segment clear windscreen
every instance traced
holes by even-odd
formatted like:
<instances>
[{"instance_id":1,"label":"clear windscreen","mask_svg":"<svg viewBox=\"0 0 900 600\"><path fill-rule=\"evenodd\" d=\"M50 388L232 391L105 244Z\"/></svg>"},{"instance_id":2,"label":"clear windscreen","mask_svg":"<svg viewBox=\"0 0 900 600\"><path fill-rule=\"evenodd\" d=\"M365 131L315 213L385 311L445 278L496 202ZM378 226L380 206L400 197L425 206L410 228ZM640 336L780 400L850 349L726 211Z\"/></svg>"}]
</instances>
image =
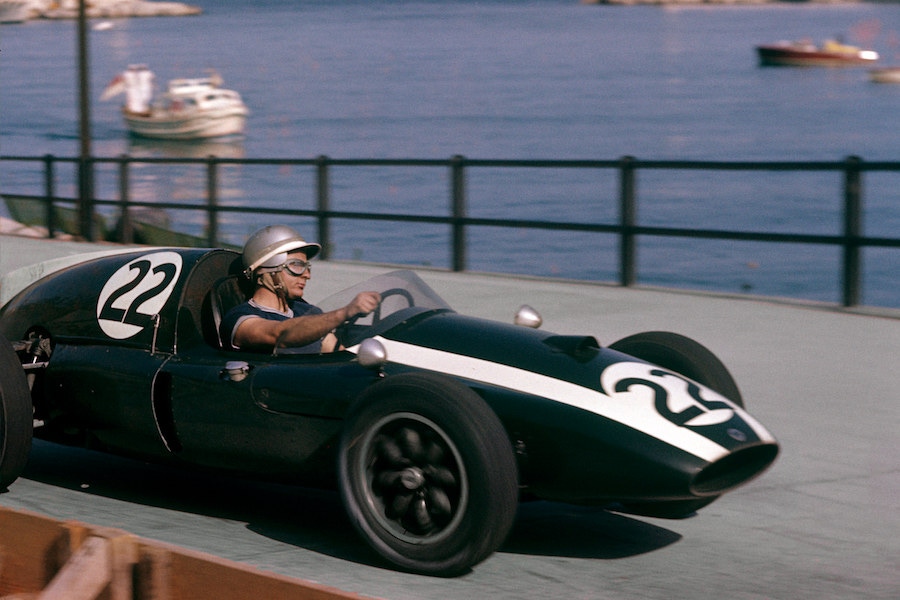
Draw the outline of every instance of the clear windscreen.
<instances>
[{"instance_id":1,"label":"clear windscreen","mask_svg":"<svg viewBox=\"0 0 900 600\"><path fill-rule=\"evenodd\" d=\"M407 319L426 312L452 310L450 306L413 271L400 270L378 275L333 295L316 304L325 312L340 308L350 303L357 294L367 291L375 291L380 293L382 297L381 305L371 314L357 317L342 327L340 332L341 342L346 346L354 345L363 339L386 331Z\"/></svg>"}]
</instances>

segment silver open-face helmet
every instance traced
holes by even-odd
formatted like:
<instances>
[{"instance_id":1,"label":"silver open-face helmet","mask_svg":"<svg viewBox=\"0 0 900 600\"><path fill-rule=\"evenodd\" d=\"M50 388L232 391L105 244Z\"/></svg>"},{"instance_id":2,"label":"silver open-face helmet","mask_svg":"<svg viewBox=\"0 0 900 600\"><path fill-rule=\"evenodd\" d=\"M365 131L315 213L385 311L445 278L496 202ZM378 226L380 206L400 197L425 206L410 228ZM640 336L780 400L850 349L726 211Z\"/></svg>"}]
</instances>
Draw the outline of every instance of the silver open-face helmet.
<instances>
[{"instance_id":1,"label":"silver open-face helmet","mask_svg":"<svg viewBox=\"0 0 900 600\"><path fill-rule=\"evenodd\" d=\"M322 247L318 244L305 241L302 236L290 227L282 225L274 225L265 227L252 234L243 248L243 262L245 275L249 277L255 274L279 270L288 258L288 253L301 250L306 254L308 260L318 254Z\"/></svg>"}]
</instances>

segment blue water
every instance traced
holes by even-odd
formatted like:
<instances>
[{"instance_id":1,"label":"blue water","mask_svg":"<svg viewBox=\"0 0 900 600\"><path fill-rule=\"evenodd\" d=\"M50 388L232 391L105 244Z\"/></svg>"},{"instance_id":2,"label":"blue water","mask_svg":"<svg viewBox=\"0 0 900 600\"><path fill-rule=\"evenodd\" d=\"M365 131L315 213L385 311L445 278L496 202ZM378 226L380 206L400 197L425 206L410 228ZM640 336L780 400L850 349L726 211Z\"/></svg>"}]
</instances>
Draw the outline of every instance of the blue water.
<instances>
[{"instance_id":1,"label":"blue water","mask_svg":"<svg viewBox=\"0 0 900 600\"><path fill-rule=\"evenodd\" d=\"M228 143L182 145L128 139L114 101L92 106L94 155L287 157L416 158L612 159L628 154L644 159L837 160L856 154L867 160L896 160L900 86L870 84L864 69L786 69L757 67L754 45L778 40L835 36L879 50L887 63L900 63L900 6L891 4L659 7L585 6L574 0L492 1L394 1L200 0L201 17L115 20L111 29L91 32L92 95L95 99L113 76L131 62L148 63L160 82L217 68L229 87L241 92L252 112L244 139ZM841 187L838 173L651 173L639 179L640 224L651 225L834 234L841 231ZM0 148L3 155L78 154L75 23L42 21L0 27ZM642 283L839 301L840 252L832 247L642 238L639 248L639 279ZM617 213L615 173L610 172L469 170L469 210L475 216L614 222ZM611 281L617 277L616 241L613 236L471 229L470 269ZM335 210L447 214L448 183L444 170L343 168L331 173ZM334 234L335 257L448 266L446 227L337 222ZM314 188L308 168L225 168L224 202L312 208ZM900 173L866 176L864 233L895 238L900 230ZM197 170L147 167L135 172L133 199L191 200L202 196L205 182ZM900 250L865 250L863 302L873 305L900 306ZM41 184L37 174L2 164L0 183L7 192ZM221 229L238 242L258 224L233 217ZM106 198L115 195L115 176L100 170L97 187ZM201 215L179 216L182 228L200 227ZM61 169L59 191L73 184ZM313 236L310 221L291 222Z\"/></svg>"}]
</instances>

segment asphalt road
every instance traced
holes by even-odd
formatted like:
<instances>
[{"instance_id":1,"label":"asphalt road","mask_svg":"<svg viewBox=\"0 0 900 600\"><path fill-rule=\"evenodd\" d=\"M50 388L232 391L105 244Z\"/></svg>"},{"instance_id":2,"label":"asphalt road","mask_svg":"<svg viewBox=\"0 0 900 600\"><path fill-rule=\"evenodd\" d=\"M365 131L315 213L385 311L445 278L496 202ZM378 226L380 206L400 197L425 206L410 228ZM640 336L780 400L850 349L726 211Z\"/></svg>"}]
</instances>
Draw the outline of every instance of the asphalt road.
<instances>
[{"instance_id":1,"label":"asphalt road","mask_svg":"<svg viewBox=\"0 0 900 600\"><path fill-rule=\"evenodd\" d=\"M593 509L542 502L522 505L511 535L499 551L467 574L451 580L410 575L385 568L358 538L344 516L336 494L195 474L36 442L26 473L0 496L0 505L116 528L368 596L396 600L433 598L566 599L900 599L900 397L900 314L856 314L820 306L617 287L426 271L419 274L460 312L509 322L517 307L526 302L543 313L545 330L595 335L604 345L641 330L671 330L696 338L719 355L737 379L750 412L778 437L783 452L770 472L700 511L695 518L677 521L626 516ZM0 236L0 273L55 255L79 252L85 248ZM317 262L307 294L314 301L385 268Z\"/></svg>"}]
</instances>

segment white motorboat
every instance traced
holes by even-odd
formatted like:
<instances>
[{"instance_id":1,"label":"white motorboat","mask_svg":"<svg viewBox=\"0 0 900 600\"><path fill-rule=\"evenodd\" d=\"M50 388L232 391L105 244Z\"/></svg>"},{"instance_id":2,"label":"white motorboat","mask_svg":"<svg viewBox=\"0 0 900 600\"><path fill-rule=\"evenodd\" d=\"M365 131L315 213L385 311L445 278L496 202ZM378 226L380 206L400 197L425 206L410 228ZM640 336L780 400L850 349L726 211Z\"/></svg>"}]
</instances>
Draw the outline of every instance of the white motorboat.
<instances>
[{"instance_id":1,"label":"white motorboat","mask_svg":"<svg viewBox=\"0 0 900 600\"><path fill-rule=\"evenodd\" d=\"M204 139L239 135L243 133L249 111L238 92L220 87L223 80L215 73L209 77L190 79L174 79L169 82L165 93L153 98L152 88L153 74L145 67L133 66L109 85L100 99L107 99L123 91L126 95L126 103L123 109L123 116L127 127L132 134L149 138L172 140L185 140Z\"/></svg>"},{"instance_id":2,"label":"white motorboat","mask_svg":"<svg viewBox=\"0 0 900 600\"><path fill-rule=\"evenodd\" d=\"M870 81L877 83L900 83L900 67L896 66L891 67L887 67L876 69L872 69L869 71Z\"/></svg>"},{"instance_id":3,"label":"white motorboat","mask_svg":"<svg viewBox=\"0 0 900 600\"><path fill-rule=\"evenodd\" d=\"M30 0L0 0L0 23L4 24L19 23L26 21L31 17L31 4Z\"/></svg>"}]
</instances>

